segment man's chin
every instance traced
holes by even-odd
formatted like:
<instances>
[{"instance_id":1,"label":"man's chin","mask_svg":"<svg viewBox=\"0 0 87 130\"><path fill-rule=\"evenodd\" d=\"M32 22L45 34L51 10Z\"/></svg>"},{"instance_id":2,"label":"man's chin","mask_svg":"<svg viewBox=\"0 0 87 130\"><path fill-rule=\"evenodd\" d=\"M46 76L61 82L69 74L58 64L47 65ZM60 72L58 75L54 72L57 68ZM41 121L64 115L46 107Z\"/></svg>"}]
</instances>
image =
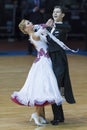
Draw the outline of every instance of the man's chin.
<instances>
[{"instance_id":1,"label":"man's chin","mask_svg":"<svg viewBox=\"0 0 87 130\"><path fill-rule=\"evenodd\" d=\"M54 21L58 21L58 19L56 18L54 18Z\"/></svg>"}]
</instances>

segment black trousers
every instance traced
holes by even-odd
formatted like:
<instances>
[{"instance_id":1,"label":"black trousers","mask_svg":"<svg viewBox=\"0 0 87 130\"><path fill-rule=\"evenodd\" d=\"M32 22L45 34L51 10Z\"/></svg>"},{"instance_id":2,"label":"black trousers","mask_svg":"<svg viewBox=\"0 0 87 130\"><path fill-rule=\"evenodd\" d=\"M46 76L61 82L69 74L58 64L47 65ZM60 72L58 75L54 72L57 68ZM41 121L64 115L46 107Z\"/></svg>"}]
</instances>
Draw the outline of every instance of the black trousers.
<instances>
[{"instance_id":1,"label":"black trousers","mask_svg":"<svg viewBox=\"0 0 87 130\"><path fill-rule=\"evenodd\" d=\"M64 115L62 105L57 106L56 104L52 104L52 109L54 117L54 120L64 120Z\"/></svg>"}]
</instances>

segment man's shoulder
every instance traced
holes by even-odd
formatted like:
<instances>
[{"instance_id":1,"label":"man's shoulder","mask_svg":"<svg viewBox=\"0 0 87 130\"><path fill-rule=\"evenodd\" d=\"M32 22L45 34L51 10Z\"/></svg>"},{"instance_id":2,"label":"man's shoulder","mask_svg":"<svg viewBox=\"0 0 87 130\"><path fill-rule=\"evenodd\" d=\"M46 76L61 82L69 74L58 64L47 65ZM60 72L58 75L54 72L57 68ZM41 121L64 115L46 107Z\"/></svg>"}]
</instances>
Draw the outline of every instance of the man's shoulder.
<instances>
[{"instance_id":1,"label":"man's shoulder","mask_svg":"<svg viewBox=\"0 0 87 130\"><path fill-rule=\"evenodd\" d=\"M70 23L63 22L65 23L60 24L56 24L56 29L62 29L66 31L69 31L71 28L69 24Z\"/></svg>"},{"instance_id":2,"label":"man's shoulder","mask_svg":"<svg viewBox=\"0 0 87 130\"><path fill-rule=\"evenodd\" d=\"M56 28L57 26L60 27L58 26L63 27L69 27L71 25L69 23L65 22L61 23L63 24L56 24Z\"/></svg>"}]
</instances>

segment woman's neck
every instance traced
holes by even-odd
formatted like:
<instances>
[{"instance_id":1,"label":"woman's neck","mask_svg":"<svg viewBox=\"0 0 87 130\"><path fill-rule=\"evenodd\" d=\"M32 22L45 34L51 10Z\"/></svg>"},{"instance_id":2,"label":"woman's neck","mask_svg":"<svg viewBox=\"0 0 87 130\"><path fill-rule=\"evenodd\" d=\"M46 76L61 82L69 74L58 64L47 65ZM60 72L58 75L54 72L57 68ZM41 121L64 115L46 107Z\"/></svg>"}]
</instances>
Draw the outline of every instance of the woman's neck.
<instances>
[{"instance_id":1,"label":"woman's neck","mask_svg":"<svg viewBox=\"0 0 87 130\"><path fill-rule=\"evenodd\" d=\"M28 35L32 35L34 33L33 29L32 31L28 31Z\"/></svg>"}]
</instances>

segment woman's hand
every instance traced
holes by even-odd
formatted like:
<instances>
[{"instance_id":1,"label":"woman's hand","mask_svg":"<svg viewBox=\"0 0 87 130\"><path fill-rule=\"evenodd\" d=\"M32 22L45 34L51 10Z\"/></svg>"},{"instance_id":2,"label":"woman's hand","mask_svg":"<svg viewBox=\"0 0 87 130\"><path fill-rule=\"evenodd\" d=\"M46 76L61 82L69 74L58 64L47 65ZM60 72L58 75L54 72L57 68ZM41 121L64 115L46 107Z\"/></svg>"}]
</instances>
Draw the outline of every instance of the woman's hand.
<instances>
[{"instance_id":1,"label":"woman's hand","mask_svg":"<svg viewBox=\"0 0 87 130\"><path fill-rule=\"evenodd\" d=\"M50 19L46 22L46 25L52 27L53 25L53 21L54 20Z\"/></svg>"}]
</instances>

